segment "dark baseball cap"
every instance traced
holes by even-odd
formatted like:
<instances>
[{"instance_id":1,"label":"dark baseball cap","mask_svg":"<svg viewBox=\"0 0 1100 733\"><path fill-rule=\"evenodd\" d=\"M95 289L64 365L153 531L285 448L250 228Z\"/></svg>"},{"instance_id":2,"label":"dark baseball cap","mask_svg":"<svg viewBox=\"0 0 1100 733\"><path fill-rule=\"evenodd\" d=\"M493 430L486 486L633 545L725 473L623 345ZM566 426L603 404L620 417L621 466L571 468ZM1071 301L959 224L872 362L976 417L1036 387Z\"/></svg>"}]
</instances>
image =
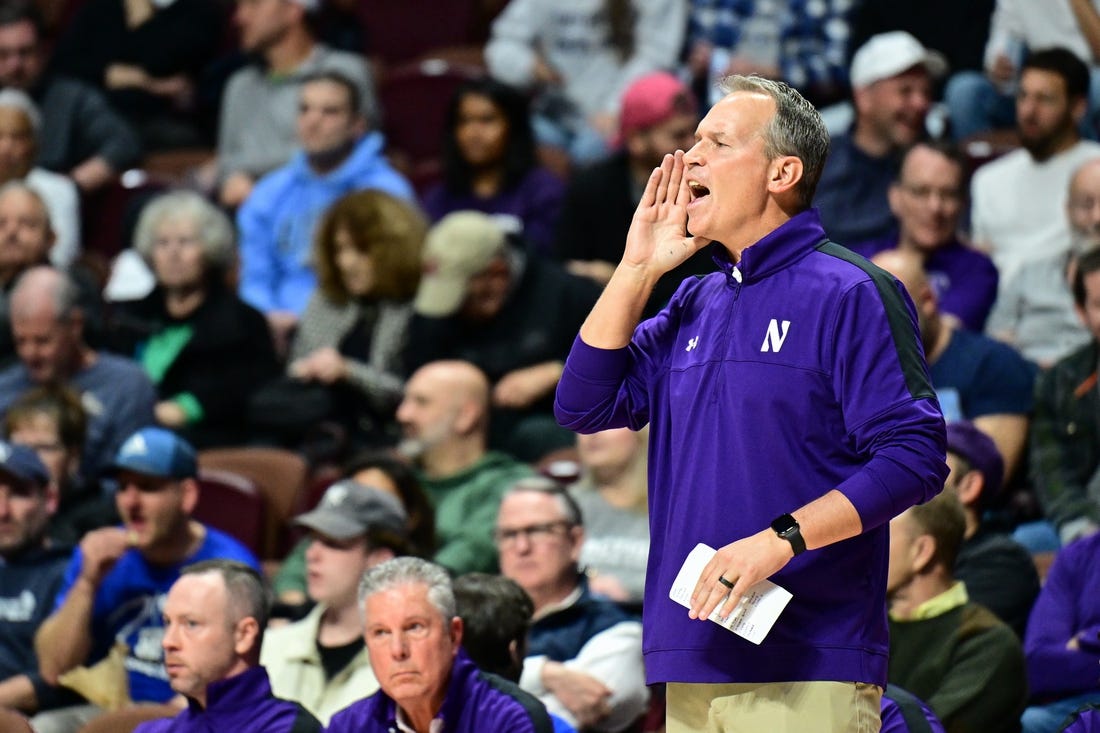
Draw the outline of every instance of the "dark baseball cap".
<instances>
[{"instance_id":1,"label":"dark baseball cap","mask_svg":"<svg viewBox=\"0 0 1100 733\"><path fill-rule=\"evenodd\" d=\"M337 540L349 540L373 530L385 530L402 538L407 538L407 515L399 500L392 495L379 489L361 484L351 479L345 479L335 483L327 489L321 500L314 509L294 519L293 524L311 529Z\"/></svg>"},{"instance_id":2,"label":"dark baseball cap","mask_svg":"<svg viewBox=\"0 0 1100 733\"><path fill-rule=\"evenodd\" d=\"M14 479L21 485L34 484L43 486L49 483L50 477L48 471L34 450L26 446L15 444L0 440L0 473Z\"/></svg>"},{"instance_id":3,"label":"dark baseball cap","mask_svg":"<svg viewBox=\"0 0 1100 733\"><path fill-rule=\"evenodd\" d=\"M969 463L972 469L980 472L984 476L986 490L992 495L1000 491L1004 473L1004 464L1002 456L992 438L968 421L957 421L948 424L946 429L947 443L947 450L961 457Z\"/></svg>"}]
</instances>

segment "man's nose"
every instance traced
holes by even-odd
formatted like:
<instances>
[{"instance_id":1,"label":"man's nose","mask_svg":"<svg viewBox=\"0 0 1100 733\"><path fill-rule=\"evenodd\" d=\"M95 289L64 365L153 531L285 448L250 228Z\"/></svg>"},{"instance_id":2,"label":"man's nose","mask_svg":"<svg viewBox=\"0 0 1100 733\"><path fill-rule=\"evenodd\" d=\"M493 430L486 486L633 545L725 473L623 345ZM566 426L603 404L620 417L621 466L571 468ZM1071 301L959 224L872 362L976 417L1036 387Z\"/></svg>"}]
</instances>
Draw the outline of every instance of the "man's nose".
<instances>
[{"instance_id":1,"label":"man's nose","mask_svg":"<svg viewBox=\"0 0 1100 733\"><path fill-rule=\"evenodd\" d=\"M405 635L401 633L396 633L392 635L391 644L391 653L394 659L405 659L408 655L408 645Z\"/></svg>"}]
</instances>

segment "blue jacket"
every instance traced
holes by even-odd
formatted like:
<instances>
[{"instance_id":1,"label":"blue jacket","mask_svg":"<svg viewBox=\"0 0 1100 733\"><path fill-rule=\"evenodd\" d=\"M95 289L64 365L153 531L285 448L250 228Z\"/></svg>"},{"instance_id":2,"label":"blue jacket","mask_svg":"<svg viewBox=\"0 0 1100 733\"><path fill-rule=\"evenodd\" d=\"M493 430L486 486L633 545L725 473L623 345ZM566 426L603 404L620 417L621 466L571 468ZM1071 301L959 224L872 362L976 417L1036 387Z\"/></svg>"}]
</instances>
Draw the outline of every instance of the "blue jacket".
<instances>
[{"instance_id":1,"label":"blue jacket","mask_svg":"<svg viewBox=\"0 0 1100 733\"><path fill-rule=\"evenodd\" d=\"M456 656L443 705L437 716L444 721L446 733L487 733L491 732L526 733L550 733L555 729L542 703L512 683L498 676L481 672L461 649ZM374 694L349 706L334 716L326 729L327 733L397 733L398 729L396 722L397 704L381 690Z\"/></svg>"},{"instance_id":2,"label":"blue jacket","mask_svg":"<svg viewBox=\"0 0 1100 733\"><path fill-rule=\"evenodd\" d=\"M583 590L577 601L568 607L539 618L532 623L528 635L527 656L543 655L556 662L565 662L575 658L588 641L598 634L622 622L637 620L612 601L592 595L586 579L582 576L579 580Z\"/></svg>"},{"instance_id":3,"label":"blue jacket","mask_svg":"<svg viewBox=\"0 0 1100 733\"><path fill-rule=\"evenodd\" d=\"M944 424L926 369L912 306L898 281L856 254L828 241L814 209L798 215L745 250L736 266L719 250L721 272L685 281L664 311L639 325L626 349L601 350L576 340L556 393L556 413L562 425L583 432L650 424L649 464L651 541L644 606L644 654L649 682L723 683L822 680L886 683L888 643L885 598L889 519L913 504L935 496L946 477ZM862 520L863 534L795 557L772 578L794 597L759 647L714 624L693 621L668 595L682 562L699 541L717 548L766 529L773 519L821 497L836 488L850 500Z\"/></svg>"},{"instance_id":4,"label":"blue jacket","mask_svg":"<svg viewBox=\"0 0 1100 733\"><path fill-rule=\"evenodd\" d=\"M205 709L190 698L188 708L171 718L146 722L138 726L134 733L223 733L227 731L248 731L258 733L321 733L322 725L298 703L273 697L265 668L256 666L238 675L210 684L207 689L207 705Z\"/></svg>"},{"instance_id":5,"label":"blue jacket","mask_svg":"<svg viewBox=\"0 0 1100 733\"><path fill-rule=\"evenodd\" d=\"M316 225L328 207L344 194L364 189L377 189L402 199L413 200L412 185L391 167L383 155L384 140L379 132L365 134L348 157L337 169L320 176L309 166L305 153L300 151L284 166L263 177L237 213L241 259L240 296L262 312L285 311L301 314L316 285L316 276L311 264L311 251Z\"/></svg>"}]
</instances>

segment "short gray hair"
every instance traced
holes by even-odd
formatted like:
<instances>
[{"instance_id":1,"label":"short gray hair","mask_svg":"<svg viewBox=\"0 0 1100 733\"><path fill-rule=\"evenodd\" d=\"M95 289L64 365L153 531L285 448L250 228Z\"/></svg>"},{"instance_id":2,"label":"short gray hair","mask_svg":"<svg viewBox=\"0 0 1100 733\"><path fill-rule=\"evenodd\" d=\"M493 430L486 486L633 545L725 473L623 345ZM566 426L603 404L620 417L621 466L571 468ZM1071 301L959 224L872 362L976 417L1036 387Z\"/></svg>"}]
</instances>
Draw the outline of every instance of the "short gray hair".
<instances>
[{"instance_id":1,"label":"short gray hair","mask_svg":"<svg viewBox=\"0 0 1100 733\"><path fill-rule=\"evenodd\" d=\"M438 565L416 557L407 556L392 559L367 570L364 574L359 585L358 598L361 610L365 611L366 599L373 595L402 585L421 584L426 586L428 600L440 613L446 624L457 615L457 607L451 578L445 569Z\"/></svg>"},{"instance_id":2,"label":"short gray hair","mask_svg":"<svg viewBox=\"0 0 1100 733\"><path fill-rule=\"evenodd\" d=\"M770 160L787 155L798 157L803 162L803 175L796 187L801 208L810 208L829 150L829 133L819 112L797 91L783 82L756 76L731 75L722 80L720 88L726 94L743 91L767 95L775 101L776 111L768 126L764 130L765 154Z\"/></svg>"},{"instance_id":3,"label":"short gray hair","mask_svg":"<svg viewBox=\"0 0 1100 733\"><path fill-rule=\"evenodd\" d=\"M32 128L33 134L37 137L41 129L41 114L37 106L29 95L24 91L9 87L0 91L0 108L16 109L23 112L27 118Z\"/></svg>"},{"instance_id":4,"label":"short gray hair","mask_svg":"<svg viewBox=\"0 0 1100 733\"><path fill-rule=\"evenodd\" d=\"M192 191L179 190L166 193L155 198L142 209L134 234L134 248L146 261L150 262L159 226L167 219L185 219L194 224L204 252L204 259L208 268L223 270L231 265L236 255L235 234L233 225L225 213L202 196Z\"/></svg>"},{"instance_id":5,"label":"short gray hair","mask_svg":"<svg viewBox=\"0 0 1100 733\"><path fill-rule=\"evenodd\" d=\"M503 496L502 501L512 495L520 493L538 493L554 499L564 519L572 526L583 526L583 517L581 509L571 494L561 483L543 475L535 475L519 479L508 488Z\"/></svg>"}]
</instances>

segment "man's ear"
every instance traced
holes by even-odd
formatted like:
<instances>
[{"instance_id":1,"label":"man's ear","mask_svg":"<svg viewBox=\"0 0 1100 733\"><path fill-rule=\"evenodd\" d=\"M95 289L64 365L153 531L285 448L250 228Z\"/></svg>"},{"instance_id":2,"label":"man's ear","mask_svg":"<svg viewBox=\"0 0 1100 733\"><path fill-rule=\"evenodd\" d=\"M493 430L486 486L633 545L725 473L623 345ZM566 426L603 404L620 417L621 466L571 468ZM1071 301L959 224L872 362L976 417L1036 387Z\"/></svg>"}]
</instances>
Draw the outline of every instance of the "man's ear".
<instances>
[{"instance_id":1,"label":"man's ear","mask_svg":"<svg viewBox=\"0 0 1100 733\"><path fill-rule=\"evenodd\" d=\"M46 485L43 490L45 507L48 515L52 517L56 512L59 506L60 498L60 491L57 481L51 480Z\"/></svg>"},{"instance_id":2,"label":"man's ear","mask_svg":"<svg viewBox=\"0 0 1100 733\"><path fill-rule=\"evenodd\" d=\"M934 538L928 534L921 534L914 538L911 550L912 562L912 566L917 573L923 573L930 569L935 554L936 546Z\"/></svg>"},{"instance_id":3,"label":"man's ear","mask_svg":"<svg viewBox=\"0 0 1100 733\"><path fill-rule=\"evenodd\" d=\"M796 156L781 156L770 162L769 171L768 190L774 194L782 194L792 191L802 179L804 172L804 166L802 160Z\"/></svg>"},{"instance_id":4,"label":"man's ear","mask_svg":"<svg viewBox=\"0 0 1100 733\"><path fill-rule=\"evenodd\" d=\"M189 517L191 517L198 503L200 488L197 480L193 478L187 478L180 481L181 501L181 505L184 513Z\"/></svg>"},{"instance_id":5,"label":"man's ear","mask_svg":"<svg viewBox=\"0 0 1100 733\"><path fill-rule=\"evenodd\" d=\"M971 470L962 477L956 484L956 492L961 503L967 507L976 507L985 488L986 484L984 475L978 471Z\"/></svg>"},{"instance_id":6,"label":"man's ear","mask_svg":"<svg viewBox=\"0 0 1100 733\"><path fill-rule=\"evenodd\" d=\"M259 624L255 618L249 616L242 619L238 622L234 631L234 650L237 655L242 657L246 656L256 649L258 639L260 632Z\"/></svg>"},{"instance_id":7,"label":"man's ear","mask_svg":"<svg viewBox=\"0 0 1100 733\"><path fill-rule=\"evenodd\" d=\"M1074 126L1079 126L1086 114L1088 109L1088 102L1087 97L1078 97L1071 104L1072 115L1076 125Z\"/></svg>"},{"instance_id":8,"label":"man's ear","mask_svg":"<svg viewBox=\"0 0 1100 733\"><path fill-rule=\"evenodd\" d=\"M464 628L462 619L456 616L451 619L449 629L449 634L452 640L455 652L461 647Z\"/></svg>"},{"instance_id":9,"label":"man's ear","mask_svg":"<svg viewBox=\"0 0 1100 733\"><path fill-rule=\"evenodd\" d=\"M900 199L901 193L899 184L896 181L889 186L887 194L888 196L888 202L891 213L897 218L900 207Z\"/></svg>"}]
</instances>

